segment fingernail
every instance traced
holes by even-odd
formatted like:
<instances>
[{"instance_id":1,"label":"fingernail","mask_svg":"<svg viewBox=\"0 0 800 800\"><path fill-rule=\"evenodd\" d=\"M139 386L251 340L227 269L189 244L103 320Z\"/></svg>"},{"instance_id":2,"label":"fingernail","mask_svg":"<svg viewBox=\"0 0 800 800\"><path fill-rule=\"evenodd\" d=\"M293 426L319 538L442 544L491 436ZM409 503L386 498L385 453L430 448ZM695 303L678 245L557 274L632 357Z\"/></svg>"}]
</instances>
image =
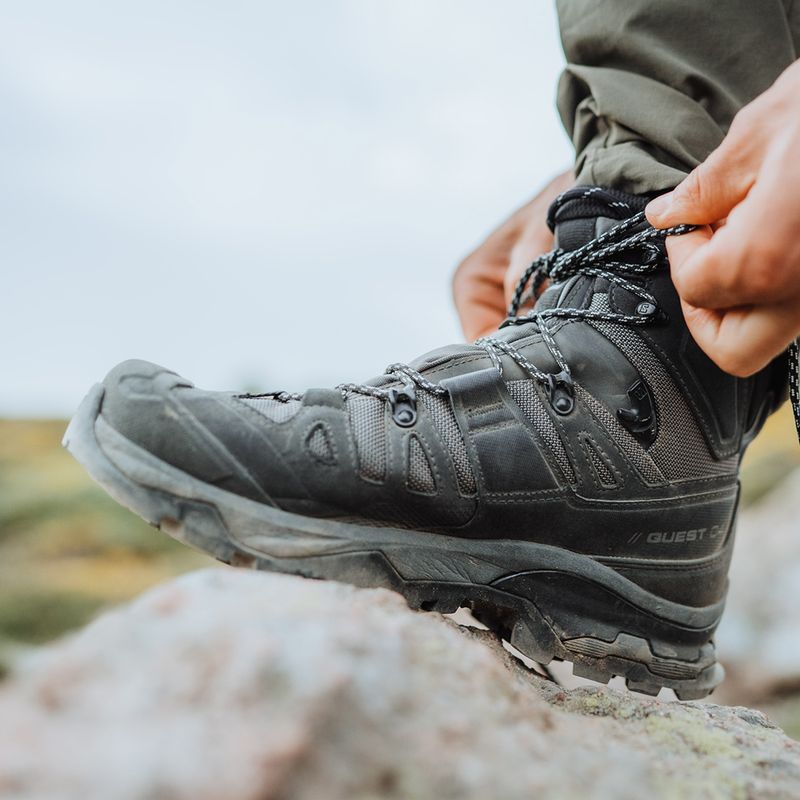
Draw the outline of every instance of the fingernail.
<instances>
[{"instance_id":1,"label":"fingernail","mask_svg":"<svg viewBox=\"0 0 800 800\"><path fill-rule=\"evenodd\" d=\"M673 192L669 192L654 199L647 205L645 209L647 216L654 216L659 217L666 213L671 205L673 197Z\"/></svg>"}]
</instances>

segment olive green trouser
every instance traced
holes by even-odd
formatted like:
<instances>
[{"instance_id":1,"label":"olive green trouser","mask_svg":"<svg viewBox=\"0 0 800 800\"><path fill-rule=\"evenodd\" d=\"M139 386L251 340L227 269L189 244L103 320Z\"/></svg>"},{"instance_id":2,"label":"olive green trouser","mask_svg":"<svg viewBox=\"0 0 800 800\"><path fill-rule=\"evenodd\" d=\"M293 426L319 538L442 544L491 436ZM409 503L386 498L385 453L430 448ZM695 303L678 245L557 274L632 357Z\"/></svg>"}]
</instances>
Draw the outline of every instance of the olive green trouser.
<instances>
[{"instance_id":1,"label":"olive green trouser","mask_svg":"<svg viewBox=\"0 0 800 800\"><path fill-rule=\"evenodd\" d=\"M767 89L800 54L800 0L557 0L560 28L567 64L558 88L558 109L576 150L577 183L615 187L633 193L649 193L672 188L718 146L739 109Z\"/></svg>"}]
</instances>

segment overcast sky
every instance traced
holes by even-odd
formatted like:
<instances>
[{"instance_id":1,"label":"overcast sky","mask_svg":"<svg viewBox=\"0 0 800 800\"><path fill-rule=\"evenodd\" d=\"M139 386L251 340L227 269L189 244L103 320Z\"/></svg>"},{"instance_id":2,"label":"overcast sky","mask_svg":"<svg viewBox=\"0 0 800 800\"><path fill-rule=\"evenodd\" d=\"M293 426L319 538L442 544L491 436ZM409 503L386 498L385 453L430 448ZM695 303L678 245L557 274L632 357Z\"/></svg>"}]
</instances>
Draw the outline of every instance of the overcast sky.
<instances>
[{"instance_id":1,"label":"overcast sky","mask_svg":"<svg viewBox=\"0 0 800 800\"><path fill-rule=\"evenodd\" d=\"M450 296L450 273L459 259L496 223L570 161L570 146L554 111L555 84L563 62L553 10L545 0L402 0L302 0L298 2L27 2L4 5L0 20L0 415L67 415L90 386L118 361L137 356L167 365L207 388L299 389L370 377L389 364L461 338Z\"/></svg>"}]
</instances>

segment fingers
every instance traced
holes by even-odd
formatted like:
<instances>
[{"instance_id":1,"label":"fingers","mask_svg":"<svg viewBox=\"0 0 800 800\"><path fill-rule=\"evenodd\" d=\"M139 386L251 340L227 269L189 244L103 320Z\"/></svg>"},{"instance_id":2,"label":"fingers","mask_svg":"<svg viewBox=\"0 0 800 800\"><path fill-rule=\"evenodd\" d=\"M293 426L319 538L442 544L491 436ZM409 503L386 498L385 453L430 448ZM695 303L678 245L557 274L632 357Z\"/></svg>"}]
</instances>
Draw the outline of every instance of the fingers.
<instances>
[{"instance_id":1,"label":"fingers","mask_svg":"<svg viewBox=\"0 0 800 800\"><path fill-rule=\"evenodd\" d=\"M553 248L553 237L546 224L547 208L552 200L574 182L570 171L556 177L535 197L515 212L488 236L480 246L461 262L453 276L453 296L461 325L467 339L472 340L495 330L505 317L507 307L517 281L524 270L535 258Z\"/></svg>"},{"instance_id":2,"label":"fingers","mask_svg":"<svg viewBox=\"0 0 800 800\"><path fill-rule=\"evenodd\" d=\"M472 341L496 329L505 316L504 280L508 265L510 253L524 226L526 206L516 212L490 234L485 241L459 264L454 273L452 283L453 297L460 323L466 339Z\"/></svg>"},{"instance_id":3,"label":"fingers","mask_svg":"<svg viewBox=\"0 0 800 800\"><path fill-rule=\"evenodd\" d=\"M692 306L713 309L722 309L755 304L778 304L800 295L800 245L792 221L794 213L787 213L787 204L762 187L758 185L730 214L726 225L713 232L707 227L666 240L674 284L682 299Z\"/></svg>"},{"instance_id":4,"label":"fingers","mask_svg":"<svg viewBox=\"0 0 800 800\"><path fill-rule=\"evenodd\" d=\"M794 303L732 309L723 311L696 308L682 302L685 318L690 331L698 346L724 371L739 377L748 377L764 367L774 358L784 351L800 333L800 306Z\"/></svg>"},{"instance_id":5,"label":"fingers","mask_svg":"<svg viewBox=\"0 0 800 800\"><path fill-rule=\"evenodd\" d=\"M757 253L758 246L753 244L750 236L739 227L729 226L714 232L707 225L688 234L668 238L667 244L672 280L682 300L694 307L709 309L723 309L758 303L772 303L782 299L784 292L772 279L771 255Z\"/></svg>"},{"instance_id":6,"label":"fingers","mask_svg":"<svg viewBox=\"0 0 800 800\"><path fill-rule=\"evenodd\" d=\"M508 268L504 281L505 304L507 308L513 296L517 284L522 274L536 258L552 250L554 246L554 237L547 224L547 213L551 202L560 194L574 185L574 173L569 169L555 178L541 190L528 206L525 222L518 239L510 250Z\"/></svg>"},{"instance_id":7,"label":"fingers","mask_svg":"<svg viewBox=\"0 0 800 800\"><path fill-rule=\"evenodd\" d=\"M723 309L760 302L773 302L780 299L780 294L774 285L763 278L768 276L766 265L753 258L747 258L751 248L741 230L733 229L728 226L714 233L706 226L688 234L669 238L667 246L673 283L682 299L692 306L710 309Z\"/></svg>"},{"instance_id":8,"label":"fingers","mask_svg":"<svg viewBox=\"0 0 800 800\"><path fill-rule=\"evenodd\" d=\"M496 329L505 317L505 304L503 283L508 261L502 258L492 258L480 253L474 253L461 262L453 277L453 296L462 329L468 341L472 341Z\"/></svg>"},{"instance_id":9,"label":"fingers","mask_svg":"<svg viewBox=\"0 0 800 800\"><path fill-rule=\"evenodd\" d=\"M672 280L681 298L695 306L704 307L715 307L707 302L707 295L713 295L713 291L708 290L704 281L696 279L698 270L695 265L703 260L713 236L711 227L705 226L687 234L671 237L666 240L666 246L669 259Z\"/></svg>"},{"instance_id":10,"label":"fingers","mask_svg":"<svg viewBox=\"0 0 800 800\"><path fill-rule=\"evenodd\" d=\"M706 225L725 219L734 207L744 199L753 184L755 170L738 155L732 158L731 145L724 144L718 150L714 151L708 159L692 171L673 191L651 200L646 209L647 218L654 227L663 228L680 224Z\"/></svg>"},{"instance_id":11,"label":"fingers","mask_svg":"<svg viewBox=\"0 0 800 800\"><path fill-rule=\"evenodd\" d=\"M719 159L713 159L713 154L708 160L693 170L673 191L658 197L649 203L646 209L647 218L654 227L663 228L680 224L709 224L725 218L734 206L744 198L749 187L746 181L736 171L723 169Z\"/></svg>"}]
</instances>

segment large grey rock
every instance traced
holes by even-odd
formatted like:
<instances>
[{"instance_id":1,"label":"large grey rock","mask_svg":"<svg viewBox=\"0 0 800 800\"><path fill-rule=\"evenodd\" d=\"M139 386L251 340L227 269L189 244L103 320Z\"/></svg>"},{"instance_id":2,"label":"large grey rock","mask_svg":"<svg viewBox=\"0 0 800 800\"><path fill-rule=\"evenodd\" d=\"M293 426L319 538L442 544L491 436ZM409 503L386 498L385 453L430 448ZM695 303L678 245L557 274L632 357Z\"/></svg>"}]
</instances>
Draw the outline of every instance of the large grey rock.
<instances>
[{"instance_id":1,"label":"large grey rock","mask_svg":"<svg viewBox=\"0 0 800 800\"><path fill-rule=\"evenodd\" d=\"M208 570L162 585L128 606L106 614L77 635L46 650L7 681L0 693L0 798L79 798L83 800L187 800L416 798L502 800L538 798L800 798L800 748L757 711L646 699L604 688L562 690L530 673L485 634L466 630L436 615L412 613L397 595L287 577L228 570Z\"/></svg>"}]
</instances>

